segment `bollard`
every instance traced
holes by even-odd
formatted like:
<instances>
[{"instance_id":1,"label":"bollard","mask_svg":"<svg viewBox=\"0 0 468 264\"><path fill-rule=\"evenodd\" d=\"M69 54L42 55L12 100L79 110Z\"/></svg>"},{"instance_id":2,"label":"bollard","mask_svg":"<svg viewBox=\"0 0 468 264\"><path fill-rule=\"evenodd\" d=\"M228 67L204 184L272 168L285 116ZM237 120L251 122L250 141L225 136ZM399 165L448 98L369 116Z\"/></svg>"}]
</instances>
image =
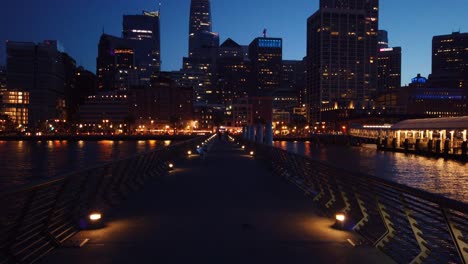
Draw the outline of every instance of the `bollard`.
<instances>
[{"instance_id":1,"label":"bollard","mask_svg":"<svg viewBox=\"0 0 468 264\"><path fill-rule=\"evenodd\" d=\"M435 150L437 154L440 154L441 152L441 140L439 139L436 140Z\"/></svg>"},{"instance_id":2,"label":"bollard","mask_svg":"<svg viewBox=\"0 0 468 264\"><path fill-rule=\"evenodd\" d=\"M257 125L256 134L256 142L260 144L263 144L263 126L260 124Z\"/></svg>"},{"instance_id":3,"label":"bollard","mask_svg":"<svg viewBox=\"0 0 468 264\"><path fill-rule=\"evenodd\" d=\"M255 130L253 125L249 125L248 128L248 141L253 142L255 141Z\"/></svg>"},{"instance_id":4,"label":"bollard","mask_svg":"<svg viewBox=\"0 0 468 264\"><path fill-rule=\"evenodd\" d=\"M265 144L269 146L272 146L273 144L273 131L272 124L273 123L269 122L265 125Z\"/></svg>"}]
</instances>

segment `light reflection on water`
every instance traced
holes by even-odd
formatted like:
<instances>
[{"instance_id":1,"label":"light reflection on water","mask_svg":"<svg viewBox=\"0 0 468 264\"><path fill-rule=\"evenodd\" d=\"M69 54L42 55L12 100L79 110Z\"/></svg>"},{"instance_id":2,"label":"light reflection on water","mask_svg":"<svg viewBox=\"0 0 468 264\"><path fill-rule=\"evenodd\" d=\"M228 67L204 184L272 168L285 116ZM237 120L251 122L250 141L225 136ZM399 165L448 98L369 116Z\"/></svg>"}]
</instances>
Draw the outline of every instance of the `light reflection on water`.
<instances>
[{"instance_id":1,"label":"light reflection on water","mask_svg":"<svg viewBox=\"0 0 468 264\"><path fill-rule=\"evenodd\" d=\"M468 164L451 160L438 159L400 153L384 152L378 151L374 148L358 147L350 147L330 145L326 146L318 146L309 142L283 142L274 142L274 146L299 154L309 156L316 160L324 161L347 170L358 171L417 188L440 194L447 197L464 202L468 202Z\"/></svg>"},{"instance_id":2,"label":"light reflection on water","mask_svg":"<svg viewBox=\"0 0 468 264\"><path fill-rule=\"evenodd\" d=\"M94 166L109 161L126 157L134 154L140 152L152 150L164 145L169 145L171 141L157 141L153 140L145 141L112 141L108 140L100 141L64 141L55 140L53 141L0 141L0 190L37 180L51 177L61 174Z\"/></svg>"}]
</instances>

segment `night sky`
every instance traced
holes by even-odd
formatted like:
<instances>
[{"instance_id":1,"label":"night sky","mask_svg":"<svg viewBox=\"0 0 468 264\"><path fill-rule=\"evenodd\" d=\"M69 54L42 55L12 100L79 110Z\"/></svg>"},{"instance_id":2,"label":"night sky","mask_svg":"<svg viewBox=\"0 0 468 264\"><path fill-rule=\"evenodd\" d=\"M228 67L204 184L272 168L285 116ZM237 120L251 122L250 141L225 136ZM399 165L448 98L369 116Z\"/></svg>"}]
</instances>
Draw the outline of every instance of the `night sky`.
<instances>
[{"instance_id":1,"label":"night sky","mask_svg":"<svg viewBox=\"0 0 468 264\"><path fill-rule=\"evenodd\" d=\"M158 1L142 0L81 0L77 1L49 0L36 1L28 0L3 0L0 15L0 63L5 64L5 40L39 42L45 39L55 39L60 41L70 55L76 59L77 63L94 72L99 38L103 30L109 34L120 36L122 27L122 14L140 14L142 10L156 10ZM426 77L431 72L431 41L433 36L448 34L454 31L468 32L468 0L380 0L380 20L379 27L388 31L390 46L401 46L403 50L402 81L404 85L419 72ZM268 28L268 35L272 37L280 37L284 38L283 59L302 59L306 52L306 19L318 9L319 0L212 0L212 8L213 30L220 33L221 42L229 37L241 44L247 45L256 37L261 35L264 28ZM162 0L161 36L162 42L162 71L178 70L182 63L182 57L187 55L188 43L188 23L190 0Z\"/></svg>"}]
</instances>

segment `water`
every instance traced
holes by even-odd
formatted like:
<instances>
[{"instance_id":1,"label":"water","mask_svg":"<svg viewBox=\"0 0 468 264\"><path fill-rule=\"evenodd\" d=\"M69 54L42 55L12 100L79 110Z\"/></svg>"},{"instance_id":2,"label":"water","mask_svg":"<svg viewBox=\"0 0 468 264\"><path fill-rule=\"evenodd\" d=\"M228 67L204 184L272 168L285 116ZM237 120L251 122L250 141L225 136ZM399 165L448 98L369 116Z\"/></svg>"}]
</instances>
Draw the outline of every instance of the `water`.
<instances>
[{"instance_id":1,"label":"water","mask_svg":"<svg viewBox=\"0 0 468 264\"><path fill-rule=\"evenodd\" d=\"M156 141L154 140L142 141L60 141L0 141L0 190L6 189L26 183L32 182L49 178L72 171L86 168L131 155L139 152L152 150L164 145L169 145L171 141Z\"/></svg>"},{"instance_id":2,"label":"water","mask_svg":"<svg viewBox=\"0 0 468 264\"><path fill-rule=\"evenodd\" d=\"M417 188L425 190L468 203L468 164L449 160L429 158L401 153L381 152L371 148L359 147L349 147L332 145L320 147L308 142L283 142L275 142L275 146L303 155L307 155L316 160L325 161L339 167L354 171L359 171ZM6 189L26 183L48 178L71 171L89 167L109 161L125 157L136 153L155 149L163 145L169 145L170 141L158 141L150 140L148 141L40 141L36 142L28 141L0 141L0 190Z\"/></svg>"},{"instance_id":3,"label":"water","mask_svg":"<svg viewBox=\"0 0 468 264\"><path fill-rule=\"evenodd\" d=\"M288 142L282 141L273 143L275 146L298 154L309 156L316 160L325 161L333 165L353 171L357 171L372 175L420 189L439 194L457 200L468 203L468 164L457 161L431 158L408 154L378 151L374 148L335 146L337 145L318 146L309 142Z\"/></svg>"}]
</instances>

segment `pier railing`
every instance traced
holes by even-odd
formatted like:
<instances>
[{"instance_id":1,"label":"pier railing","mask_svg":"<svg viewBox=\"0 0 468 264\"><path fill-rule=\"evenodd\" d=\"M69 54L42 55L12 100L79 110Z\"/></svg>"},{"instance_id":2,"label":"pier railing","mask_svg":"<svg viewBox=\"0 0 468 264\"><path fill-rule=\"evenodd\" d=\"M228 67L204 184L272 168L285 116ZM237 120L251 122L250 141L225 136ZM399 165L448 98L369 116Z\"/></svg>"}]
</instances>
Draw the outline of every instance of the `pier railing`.
<instances>
[{"instance_id":1,"label":"pier railing","mask_svg":"<svg viewBox=\"0 0 468 264\"><path fill-rule=\"evenodd\" d=\"M200 137L178 143L152 151L138 154L91 168L66 174L45 182L0 193L0 263L33 263L52 250L58 247L75 234L83 227L87 214L92 210L104 211L126 197L130 193L139 189L150 178L164 175L168 170L168 162L185 154L187 150L201 143L207 137Z\"/></svg>"},{"instance_id":2,"label":"pier railing","mask_svg":"<svg viewBox=\"0 0 468 264\"><path fill-rule=\"evenodd\" d=\"M358 233L369 243L380 249L399 263L468 263L468 204L453 200L444 197L372 176L360 173L346 171L323 162L315 161L310 158L266 145L250 144L248 148L255 149L256 157L265 160L271 167L275 175L283 177L295 184L311 197L313 202L325 212L333 217L338 213L344 213L346 217L345 227Z\"/></svg>"}]
</instances>

